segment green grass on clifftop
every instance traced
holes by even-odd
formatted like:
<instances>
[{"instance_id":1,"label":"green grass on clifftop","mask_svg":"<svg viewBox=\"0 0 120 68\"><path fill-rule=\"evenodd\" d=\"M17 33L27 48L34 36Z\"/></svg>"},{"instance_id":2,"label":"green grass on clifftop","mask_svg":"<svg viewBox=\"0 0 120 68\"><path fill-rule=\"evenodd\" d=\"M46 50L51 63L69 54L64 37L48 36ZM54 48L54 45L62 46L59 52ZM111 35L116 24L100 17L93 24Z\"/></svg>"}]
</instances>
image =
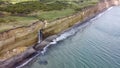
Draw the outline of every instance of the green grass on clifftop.
<instances>
[{"instance_id":1,"label":"green grass on clifftop","mask_svg":"<svg viewBox=\"0 0 120 68\"><path fill-rule=\"evenodd\" d=\"M71 15L75 13L76 12L78 12L87 7L95 5L98 1L99 0L0 0L0 32L11 29L12 28L23 26L26 26L36 21L41 20L47 20L49 22L53 21L57 19Z\"/></svg>"},{"instance_id":2,"label":"green grass on clifftop","mask_svg":"<svg viewBox=\"0 0 120 68\"><path fill-rule=\"evenodd\" d=\"M49 22L57 19L63 17L68 16L76 12L72 9L64 9L59 11L57 10L51 11L41 12L37 12L36 14L38 18L38 19L43 18Z\"/></svg>"},{"instance_id":3,"label":"green grass on clifftop","mask_svg":"<svg viewBox=\"0 0 120 68\"><path fill-rule=\"evenodd\" d=\"M32 1L39 1L37 0L0 0L2 1L6 1L10 3L15 4L21 2Z\"/></svg>"},{"instance_id":4,"label":"green grass on clifftop","mask_svg":"<svg viewBox=\"0 0 120 68\"><path fill-rule=\"evenodd\" d=\"M0 32L2 32L6 30L18 27L22 26L26 26L34 22L38 21L39 20L34 17L27 17L13 16L7 16L5 17L0 17Z\"/></svg>"}]
</instances>

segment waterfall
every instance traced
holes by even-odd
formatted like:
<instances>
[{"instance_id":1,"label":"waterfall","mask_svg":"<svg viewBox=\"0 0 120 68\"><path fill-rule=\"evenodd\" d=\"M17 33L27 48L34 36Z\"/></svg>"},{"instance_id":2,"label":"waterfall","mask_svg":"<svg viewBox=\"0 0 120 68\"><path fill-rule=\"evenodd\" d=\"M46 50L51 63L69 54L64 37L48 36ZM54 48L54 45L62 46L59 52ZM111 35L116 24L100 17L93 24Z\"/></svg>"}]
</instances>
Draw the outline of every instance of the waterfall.
<instances>
[{"instance_id":1,"label":"waterfall","mask_svg":"<svg viewBox=\"0 0 120 68\"><path fill-rule=\"evenodd\" d=\"M43 39L43 34L41 28L38 32L38 43L42 43L41 42Z\"/></svg>"}]
</instances>

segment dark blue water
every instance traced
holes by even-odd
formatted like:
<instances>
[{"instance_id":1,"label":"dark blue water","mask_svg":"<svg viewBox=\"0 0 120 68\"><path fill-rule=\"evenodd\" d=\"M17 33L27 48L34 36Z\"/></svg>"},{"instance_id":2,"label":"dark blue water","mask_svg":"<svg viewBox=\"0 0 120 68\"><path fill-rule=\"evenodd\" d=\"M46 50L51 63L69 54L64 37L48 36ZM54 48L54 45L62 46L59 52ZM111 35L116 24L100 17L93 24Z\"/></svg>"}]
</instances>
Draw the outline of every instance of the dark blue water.
<instances>
[{"instance_id":1,"label":"dark blue water","mask_svg":"<svg viewBox=\"0 0 120 68\"><path fill-rule=\"evenodd\" d=\"M81 30L80 26L75 30L79 29L77 33L70 37L61 41L56 44L52 45L43 56L38 56L36 61L29 66L29 68L120 68L120 6L117 6L110 9L99 15L93 19L88 22L88 23L92 23L85 28Z\"/></svg>"}]
</instances>

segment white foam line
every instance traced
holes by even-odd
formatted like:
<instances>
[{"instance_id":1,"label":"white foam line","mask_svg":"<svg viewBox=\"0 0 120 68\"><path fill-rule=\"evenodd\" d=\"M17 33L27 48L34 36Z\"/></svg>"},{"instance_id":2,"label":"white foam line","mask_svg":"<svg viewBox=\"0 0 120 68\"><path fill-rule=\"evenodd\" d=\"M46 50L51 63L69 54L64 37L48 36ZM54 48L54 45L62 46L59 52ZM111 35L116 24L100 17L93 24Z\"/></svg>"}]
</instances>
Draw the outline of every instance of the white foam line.
<instances>
[{"instance_id":1,"label":"white foam line","mask_svg":"<svg viewBox=\"0 0 120 68\"><path fill-rule=\"evenodd\" d=\"M105 11L99 14L94 18L89 21L93 21L105 14L105 13L109 11L114 7L111 7L109 8Z\"/></svg>"},{"instance_id":2,"label":"white foam line","mask_svg":"<svg viewBox=\"0 0 120 68\"><path fill-rule=\"evenodd\" d=\"M26 65L39 55L38 53L37 55L31 58L21 65L16 67L17 68L21 68Z\"/></svg>"},{"instance_id":3,"label":"white foam line","mask_svg":"<svg viewBox=\"0 0 120 68\"><path fill-rule=\"evenodd\" d=\"M58 37L55 39L53 39L53 41L49 43L46 47L43 48L43 51L41 51L41 55L42 53L44 56L44 54L47 50L48 47L53 44L57 44L57 42L63 40L76 33L78 30L77 28L73 29L72 29L62 34Z\"/></svg>"}]
</instances>

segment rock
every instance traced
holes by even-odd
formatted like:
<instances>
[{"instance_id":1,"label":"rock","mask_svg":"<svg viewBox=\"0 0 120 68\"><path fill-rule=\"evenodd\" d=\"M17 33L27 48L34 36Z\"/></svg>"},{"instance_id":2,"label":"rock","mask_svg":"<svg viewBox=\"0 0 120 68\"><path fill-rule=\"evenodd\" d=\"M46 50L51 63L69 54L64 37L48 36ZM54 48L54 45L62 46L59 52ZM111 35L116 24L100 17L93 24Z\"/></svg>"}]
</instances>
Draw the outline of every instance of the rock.
<instances>
[{"instance_id":1,"label":"rock","mask_svg":"<svg viewBox=\"0 0 120 68\"><path fill-rule=\"evenodd\" d=\"M11 68L15 68L13 67L16 66L16 64L21 62L27 59L29 59L30 56L36 52L36 50L34 50L31 46L30 48L26 50L26 51L19 55L6 60L2 62L0 62L0 68L9 68L7 67Z\"/></svg>"},{"instance_id":2,"label":"rock","mask_svg":"<svg viewBox=\"0 0 120 68\"><path fill-rule=\"evenodd\" d=\"M57 38L59 36L55 35L53 35L45 39L45 41L52 42L52 40Z\"/></svg>"},{"instance_id":3,"label":"rock","mask_svg":"<svg viewBox=\"0 0 120 68\"><path fill-rule=\"evenodd\" d=\"M42 63L43 65L47 65L49 63L45 60L42 60L38 62L41 66Z\"/></svg>"},{"instance_id":4,"label":"rock","mask_svg":"<svg viewBox=\"0 0 120 68\"><path fill-rule=\"evenodd\" d=\"M58 37L57 35L52 35L54 36L51 36L42 41L39 45L38 43L36 46L33 47L37 50L41 50L47 45L51 42L54 41L52 40Z\"/></svg>"}]
</instances>

